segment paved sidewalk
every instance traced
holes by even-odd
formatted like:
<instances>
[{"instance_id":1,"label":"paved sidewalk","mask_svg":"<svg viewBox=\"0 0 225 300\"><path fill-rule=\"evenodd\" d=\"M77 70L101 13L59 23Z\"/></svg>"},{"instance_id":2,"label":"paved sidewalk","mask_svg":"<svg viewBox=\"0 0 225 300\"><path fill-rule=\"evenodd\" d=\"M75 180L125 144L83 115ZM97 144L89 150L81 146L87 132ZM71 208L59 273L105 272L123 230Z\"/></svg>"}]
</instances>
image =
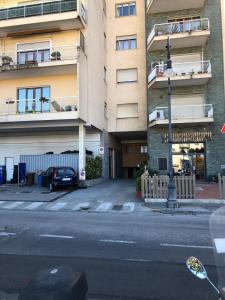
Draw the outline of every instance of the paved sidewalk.
<instances>
[{"instance_id":1,"label":"paved sidewalk","mask_svg":"<svg viewBox=\"0 0 225 300\"><path fill-rule=\"evenodd\" d=\"M54 201L62 197L70 192L69 190L60 190L51 193L47 188L40 188L36 186L28 186L20 187L16 184L8 184L4 185L0 185L0 201L10 201L35 202L33 201L40 202L38 201L45 202L49 202Z\"/></svg>"}]
</instances>

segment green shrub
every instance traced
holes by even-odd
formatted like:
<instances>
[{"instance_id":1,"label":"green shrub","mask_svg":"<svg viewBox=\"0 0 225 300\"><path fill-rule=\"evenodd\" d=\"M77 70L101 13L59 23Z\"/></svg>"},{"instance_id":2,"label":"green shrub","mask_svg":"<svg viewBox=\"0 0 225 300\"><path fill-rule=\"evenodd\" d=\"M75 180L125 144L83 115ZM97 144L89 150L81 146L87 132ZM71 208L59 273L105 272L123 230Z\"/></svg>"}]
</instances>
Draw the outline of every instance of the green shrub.
<instances>
[{"instance_id":1,"label":"green shrub","mask_svg":"<svg viewBox=\"0 0 225 300\"><path fill-rule=\"evenodd\" d=\"M142 177L140 176L144 173L145 169L145 166L147 166L147 169L149 173L149 176L153 176L159 172L153 170L148 167L147 162L144 162L140 164L139 168L135 171L134 178L137 179L138 177Z\"/></svg>"},{"instance_id":2,"label":"green shrub","mask_svg":"<svg viewBox=\"0 0 225 300\"><path fill-rule=\"evenodd\" d=\"M85 167L86 175L87 180L90 180L100 178L102 175L102 158L98 156L95 158L93 158L87 157L86 164L86 169Z\"/></svg>"},{"instance_id":3,"label":"green shrub","mask_svg":"<svg viewBox=\"0 0 225 300\"><path fill-rule=\"evenodd\" d=\"M136 180L136 190L137 192L141 191L141 177L137 177Z\"/></svg>"}]
</instances>

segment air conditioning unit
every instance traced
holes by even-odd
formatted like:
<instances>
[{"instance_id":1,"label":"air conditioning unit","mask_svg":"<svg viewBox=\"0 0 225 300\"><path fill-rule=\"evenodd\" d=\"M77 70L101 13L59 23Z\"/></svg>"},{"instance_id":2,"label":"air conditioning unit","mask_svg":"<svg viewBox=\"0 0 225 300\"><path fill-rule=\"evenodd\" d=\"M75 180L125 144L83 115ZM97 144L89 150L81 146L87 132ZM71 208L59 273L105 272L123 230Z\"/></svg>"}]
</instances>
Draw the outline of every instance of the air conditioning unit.
<instances>
[{"instance_id":1,"label":"air conditioning unit","mask_svg":"<svg viewBox=\"0 0 225 300\"><path fill-rule=\"evenodd\" d=\"M165 119L164 112L163 110L158 110L157 113L157 119L160 120L164 120Z\"/></svg>"}]
</instances>

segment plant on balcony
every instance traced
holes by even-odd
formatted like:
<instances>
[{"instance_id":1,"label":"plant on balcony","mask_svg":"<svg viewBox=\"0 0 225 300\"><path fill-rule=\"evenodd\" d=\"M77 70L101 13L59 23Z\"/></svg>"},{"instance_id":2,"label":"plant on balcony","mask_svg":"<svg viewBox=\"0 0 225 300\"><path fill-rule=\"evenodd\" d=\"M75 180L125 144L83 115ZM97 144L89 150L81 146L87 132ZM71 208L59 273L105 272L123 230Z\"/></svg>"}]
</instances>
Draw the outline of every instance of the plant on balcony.
<instances>
[{"instance_id":1,"label":"plant on balcony","mask_svg":"<svg viewBox=\"0 0 225 300\"><path fill-rule=\"evenodd\" d=\"M56 52L52 52L51 57L52 60L61 60L61 53L58 51L54 51Z\"/></svg>"},{"instance_id":2,"label":"plant on balcony","mask_svg":"<svg viewBox=\"0 0 225 300\"><path fill-rule=\"evenodd\" d=\"M11 57L7 56L2 56L2 65L8 65L13 61Z\"/></svg>"}]
</instances>

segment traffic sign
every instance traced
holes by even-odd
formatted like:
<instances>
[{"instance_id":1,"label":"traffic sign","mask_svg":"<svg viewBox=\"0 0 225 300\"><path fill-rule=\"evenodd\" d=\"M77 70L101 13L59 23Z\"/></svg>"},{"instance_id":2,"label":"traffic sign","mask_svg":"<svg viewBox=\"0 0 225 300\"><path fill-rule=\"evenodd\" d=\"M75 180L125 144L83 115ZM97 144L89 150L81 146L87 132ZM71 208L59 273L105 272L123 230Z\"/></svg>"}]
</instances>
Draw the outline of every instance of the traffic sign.
<instances>
[{"instance_id":1,"label":"traffic sign","mask_svg":"<svg viewBox=\"0 0 225 300\"><path fill-rule=\"evenodd\" d=\"M224 134L225 134L225 123L221 130L221 133Z\"/></svg>"}]
</instances>

